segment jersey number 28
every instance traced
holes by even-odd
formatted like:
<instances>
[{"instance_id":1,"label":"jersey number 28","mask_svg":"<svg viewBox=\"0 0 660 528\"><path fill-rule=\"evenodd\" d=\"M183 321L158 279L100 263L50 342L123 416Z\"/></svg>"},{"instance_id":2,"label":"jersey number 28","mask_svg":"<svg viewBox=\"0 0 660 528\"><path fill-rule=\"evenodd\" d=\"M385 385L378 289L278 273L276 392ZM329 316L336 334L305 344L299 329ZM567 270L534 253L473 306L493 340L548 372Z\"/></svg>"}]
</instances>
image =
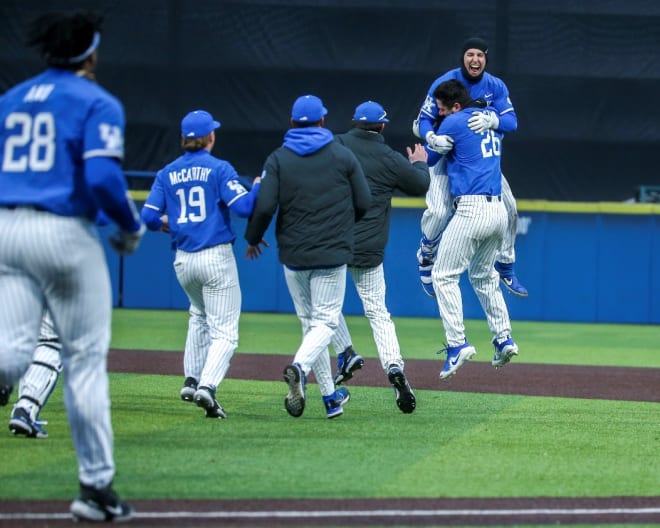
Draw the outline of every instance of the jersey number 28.
<instances>
[{"instance_id":1,"label":"jersey number 28","mask_svg":"<svg viewBox=\"0 0 660 528\"><path fill-rule=\"evenodd\" d=\"M5 121L6 130L17 130L8 136L4 146L2 170L6 172L24 172L28 170L35 172L44 172L50 170L53 166L55 158L55 124L53 115L47 112L37 113L34 117L27 113L15 112L8 115ZM29 143L29 149L25 153L25 148Z\"/></svg>"}]
</instances>

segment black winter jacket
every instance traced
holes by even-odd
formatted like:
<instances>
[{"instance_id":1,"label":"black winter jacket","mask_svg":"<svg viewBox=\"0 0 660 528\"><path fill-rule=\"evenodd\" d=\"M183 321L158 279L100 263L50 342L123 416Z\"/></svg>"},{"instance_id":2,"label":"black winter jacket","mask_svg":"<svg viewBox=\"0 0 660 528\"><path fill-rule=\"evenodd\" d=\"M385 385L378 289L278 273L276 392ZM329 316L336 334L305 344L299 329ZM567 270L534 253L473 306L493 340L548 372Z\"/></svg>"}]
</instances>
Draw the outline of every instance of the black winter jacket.
<instances>
[{"instance_id":1,"label":"black winter jacket","mask_svg":"<svg viewBox=\"0 0 660 528\"><path fill-rule=\"evenodd\" d=\"M382 134L375 132L354 128L345 133L335 136L335 140L349 148L358 159L368 181L372 197L371 205L367 213L355 225L355 244L351 266L362 268L376 267L383 262L385 246L388 242L391 211L391 199L397 190L411 196L424 196L430 184L428 164L421 162L410 163L404 156L387 145Z\"/></svg>"},{"instance_id":2,"label":"black winter jacket","mask_svg":"<svg viewBox=\"0 0 660 528\"><path fill-rule=\"evenodd\" d=\"M300 144L293 143L293 149L288 146L282 146L270 154L264 165L261 185L252 216L247 225L245 237L249 244L256 245L262 238L277 211L276 234L280 262L294 269L324 268L348 264L352 257L354 247L353 238L355 222L365 214L371 202L369 187L359 162L350 150L333 140L330 131L314 127L299 129L291 129L285 139L294 133ZM313 144L320 136L324 138L317 144ZM300 145L306 150L295 152Z\"/></svg>"}]
</instances>

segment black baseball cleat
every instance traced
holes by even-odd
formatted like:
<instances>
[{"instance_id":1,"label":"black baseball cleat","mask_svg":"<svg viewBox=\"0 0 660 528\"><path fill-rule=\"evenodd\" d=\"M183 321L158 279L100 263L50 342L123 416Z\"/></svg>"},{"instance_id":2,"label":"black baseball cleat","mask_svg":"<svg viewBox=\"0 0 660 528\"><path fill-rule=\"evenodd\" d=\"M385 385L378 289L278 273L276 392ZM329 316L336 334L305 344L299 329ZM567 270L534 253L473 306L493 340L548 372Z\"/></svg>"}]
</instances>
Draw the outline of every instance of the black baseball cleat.
<instances>
[{"instance_id":1,"label":"black baseball cleat","mask_svg":"<svg viewBox=\"0 0 660 528\"><path fill-rule=\"evenodd\" d=\"M183 401L189 402L193 402L195 393L198 387L197 379L191 377L187 377L184 382L184 384L180 392L180 396Z\"/></svg>"},{"instance_id":2,"label":"black baseball cleat","mask_svg":"<svg viewBox=\"0 0 660 528\"><path fill-rule=\"evenodd\" d=\"M84 521L93 522L120 522L129 520L134 516L134 511L131 505L125 502L121 501L112 488L112 484L100 489L93 488L80 483L80 494L71 504L70 509L74 522Z\"/></svg>"},{"instance_id":3,"label":"black baseball cleat","mask_svg":"<svg viewBox=\"0 0 660 528\"><path fill-rule=\"evenodd\" d=\"M337 361L337 365L338 371L333 379L336 386L339 386L340 384L349 380L353 377L355 371L361 369L364 365L364 358L355 352L352 346L348 346L342 353L338 354Z\"/></svg>"},{"instance_id":4,"label":"black baseball cleat","mask_svg":"<svg viewBox=\"0 0 660 528\"><path fill-rule=\"evenodd\" d=\"M395 365L390 365L388 372L388 378L393 387L395 392L397 405L402 412L408 414L414 412L416 405L416 398L403 372L399 366Z\"/></svg>"},{"instance_id":5,"label":"black baseball cleat","mask_svg":"<svg viewBox=\"0 0 660 528\"><path fill-rule=\"evenodd\" d=\"M224 410L219 404L215 397L216 393L212 388L204 386L200 386L194 394L193 399L196 405L205 409L205 416L209 418L225 419L227 416Z\"/></svg>"}]
</instances>

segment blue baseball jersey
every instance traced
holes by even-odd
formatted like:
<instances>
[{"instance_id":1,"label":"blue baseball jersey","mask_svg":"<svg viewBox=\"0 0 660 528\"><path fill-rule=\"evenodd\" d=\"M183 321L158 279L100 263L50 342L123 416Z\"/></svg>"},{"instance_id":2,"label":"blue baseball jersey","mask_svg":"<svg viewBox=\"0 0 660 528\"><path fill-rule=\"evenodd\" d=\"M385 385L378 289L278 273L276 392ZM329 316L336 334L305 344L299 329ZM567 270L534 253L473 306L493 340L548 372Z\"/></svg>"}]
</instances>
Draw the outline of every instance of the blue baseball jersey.
<instances>
[{"instance_id":1,"label":"blue baseball jersey","mask_svg":"<svg viewBox=\"0 0 660 528\"><path fill-rule=\"evenodd\" d=\"M15 86L0 97L0 152L2 159L0 166L0 206L29 205L64 216L81 216L96 219L98 207L108 206L109 211L118 201L125 201L126 183L121 170L117 170L117 182L111 186L113 197L108 203L99 202L99 196L93 198L85 174L85 160L97 157L123 159L125 118L122 105L116 98L94 82L66 70L49 69Z\"/></svg>"},{"instance_id":2,"label":"blue baseball jersey","mask_svg":"<svg viewBox=\"0 0 660 528\"><path fill-rule=\"evenodd\" d=\"M144 207L168 215L169 225L173 241L177 249L192 252L220 244L233 242L236 238L231 224L229 208L238 200L248 194L247 189L240 183L238 174L230 163L212 156L206 149L185 153L159 171L145 203Z\"/></svg>"},{"instance_id":3,"label":"blue baseball jersey","mask_svg":"<svg viewBox=\"0 0 660 528\"><path fill-rule=\"evenodd\" d=\"M420 110L420 134L423 139L430 130L435 131L442 118L439 114L437 105L433 93L439 84L448 80L457 79L466 86L472 99L482 99L486 101L488 107L498 112L500 123L497 130L505 133L515 131L517 127L517 117L506 84L499 78L485 72L480 80L476 82L471 82L465 78L460 67L448 71L433 82L428 90L426 98Z\"/></svg>"},{"instance_id":4,"label":"blue baseball jersey","mask_svg":"<svg viewBox=\"0 0 660 528\"><path fill-rule=\"evenodd\" d=\"M500 165L503 134L490 129L481 134L477 134L468 128L467 122L476 108L469 107L457 112L446 116L441 123L438 133L451 136L454 141L454 147L446 156L446 169L449 181L450 193L452 197L467 195L500 195L502 178Z\"/></svg>"}]
</instances>

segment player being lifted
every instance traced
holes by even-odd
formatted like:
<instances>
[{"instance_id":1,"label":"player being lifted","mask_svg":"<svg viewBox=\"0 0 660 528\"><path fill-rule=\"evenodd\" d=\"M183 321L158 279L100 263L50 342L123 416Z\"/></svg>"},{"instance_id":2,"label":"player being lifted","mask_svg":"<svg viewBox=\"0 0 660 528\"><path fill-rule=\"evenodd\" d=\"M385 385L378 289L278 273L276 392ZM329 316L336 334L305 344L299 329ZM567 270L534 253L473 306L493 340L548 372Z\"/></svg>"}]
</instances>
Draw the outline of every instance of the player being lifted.
<instances>
[{"instance_id":1,"label":"player being lifted","mask_svg":"<svg viewBox=\"0 0 660 528\"><path fill-rule=\"evenodd\" d=\"M475 112L469 122L470 130L480 133L490 129L505 133L517 130L517 118L506 84L500 79L486 72L488 49L487 43L483 39L474 37L467 40L462 46L461 66L447 72L432 83L417 118L413 124L413 133L426 141L429 157L428 162L431 174L431 183L426 197L427 207L423 214L421 222L422 236L417 254L419 275L424 291L431 296L435 296L431 279L431 272L436 256L438 244L452 212L452 206L443 155L453 148L451 138L436 133L442 120L433 93L439 84L450 79L457 79L466 86L473 100L480 101L487 109L483 112ZM527 297L528 291L519 281L514 271L515 255L515 243L518 216L516 202L506 179L502 174L502 196L508 217L507 228L495 265L502 283L511 293L520 297Z\"/></svg>"}]
</instances>

